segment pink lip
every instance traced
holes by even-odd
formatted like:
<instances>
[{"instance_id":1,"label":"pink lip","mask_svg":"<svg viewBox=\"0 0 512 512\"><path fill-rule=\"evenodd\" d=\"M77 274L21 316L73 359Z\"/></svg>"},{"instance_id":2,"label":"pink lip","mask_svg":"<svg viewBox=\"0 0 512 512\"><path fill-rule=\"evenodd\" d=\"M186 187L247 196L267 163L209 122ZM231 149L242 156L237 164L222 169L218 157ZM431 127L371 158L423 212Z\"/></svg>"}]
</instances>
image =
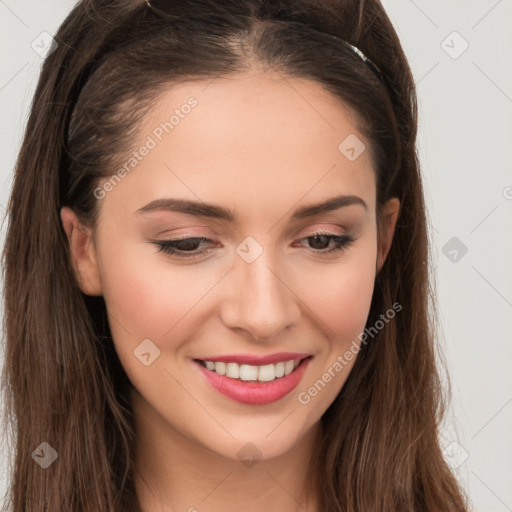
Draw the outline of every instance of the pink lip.
<instances>
[{"instance_id":1,"label":"pink lip","mask_svg":"<svg viewBox=\"0 0 512 512\"><path fill-rule=\"evenodd\" d=\"M282 398L292 391L300 382L312 357L302 360L298 366L288 375L274 380L270 382L249 382L220 375L213 371L209 370L195 359L194 363L206 378L210 385L216 390L231 399L246 404L265 404L274 402Z\"/></svg>"},{"instance_id":2,"label":"pink lip","mask_svg":"<svg viewBox=\"0 0 512 512\"><path fill-rule=\"evenodd\" d=\"M235 362L239 364L245 364L261 366L263 365L299 359L303 359L312 354L286 352L282 352L263 356L257 356L250 354L236 354L215 356L200 358L204 361L223 362Z\"/></svg>"}]
</instances>

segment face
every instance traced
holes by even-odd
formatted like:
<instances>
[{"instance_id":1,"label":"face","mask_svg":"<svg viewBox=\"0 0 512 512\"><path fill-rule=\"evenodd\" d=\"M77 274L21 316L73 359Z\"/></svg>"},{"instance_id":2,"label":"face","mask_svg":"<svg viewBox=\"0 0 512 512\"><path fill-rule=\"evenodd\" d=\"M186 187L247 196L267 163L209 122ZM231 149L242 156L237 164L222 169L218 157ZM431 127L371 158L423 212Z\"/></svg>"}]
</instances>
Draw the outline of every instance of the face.
<instances>
[{"instance_id":1,"label":"face","mask_svg":"<svg viewBox=\"0 0 512 512\"><path fill-rule=\"evenodd\" d=\"M116 180L103 180L95 193L100 203L100 217L94 233L80 228L71 210L63 208L61 216L71 243L83 292L104 297L116 351L133 385L134 402L160 429L206 450L234 459L247 442L256 446L262 457L277 457L312 430L342 388L354 364L371 303L375 277L389 249L398 211L398 201L389 202L382 244L377 245L375 176L369 157L368 145L348 111L317 83L263 72L204 82L195 82L169 88L159 99L141 125L132 153L121 162Z\"/></svg>"}]
</instances>

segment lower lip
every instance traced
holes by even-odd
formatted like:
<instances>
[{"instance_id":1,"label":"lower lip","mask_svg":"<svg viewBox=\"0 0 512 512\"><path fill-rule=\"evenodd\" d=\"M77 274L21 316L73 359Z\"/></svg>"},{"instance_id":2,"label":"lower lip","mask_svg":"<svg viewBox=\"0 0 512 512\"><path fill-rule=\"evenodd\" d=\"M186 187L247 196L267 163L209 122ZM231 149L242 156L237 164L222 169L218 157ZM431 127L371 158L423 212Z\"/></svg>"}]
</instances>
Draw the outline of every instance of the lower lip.
<instances>
[{"instance_id":1,"label":"lower lip","mask_svg":"<svg viewBox=\"0 0 512 512\"><path fill-rule=\"evenodd\" d=\"M300 364L288 375L269 382L248 382L223 376L209 370L196 360L194 362L212 387L222 394L233 400L246 404L266 404L274 402L282 398L292 391L299 383L312 357L308 357L300 362Z\"/></svg>"}]
</instances>

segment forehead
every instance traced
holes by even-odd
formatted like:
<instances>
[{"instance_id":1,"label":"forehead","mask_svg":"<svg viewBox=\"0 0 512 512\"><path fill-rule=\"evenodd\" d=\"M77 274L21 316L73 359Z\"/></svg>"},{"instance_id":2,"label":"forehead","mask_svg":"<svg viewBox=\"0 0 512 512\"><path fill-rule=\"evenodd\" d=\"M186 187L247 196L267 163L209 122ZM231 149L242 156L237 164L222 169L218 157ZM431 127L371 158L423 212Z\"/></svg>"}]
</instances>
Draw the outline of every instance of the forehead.
<instances>
[{"instance_id":1,"label":"forehead","mask_svg":"<svg viewBox=\"0 0 512 512\"><path fill-rule=\"evenodd\" d=\"M136 151L145 146L150 147L108 198L111 203L126 194L132 212L157 197L179 196L191 199L220 202L235 210L253 209L261 215L267 203L279 204L283 208L299 202L310 203L339 194L363 195L369 207L373 208L375 180L367 150L362 150L366 144L349 109L316 82L269 72L254 72L246 74L169 86L159 96L141 124L132 148ZM361 153L354 159L347 158L345 143L348 139ZM248 199L258 197L260 202Z\"/></svg>"},{"instance_id":2,"label":"forehead","mask_svg":"<svg viewBox=\"0 0 512 512\"><path fill-rule=\"evenodd\" d=\"M317 82L268 71L254 72L207 80L188 82L170 86L161 93L141 125L142 133L149 133L173 118L171 124L174 138L186 133L186 125L190 126L198 137L207 134L210 144L225 143L228 138L244 143L242 149L267 150L275 148L284 149L290 146L297 146L305 140L315 148L329 150L343 135L356 134L360 136L355 117L351 110L339 99L325 89ZM187 107L193 97L196 104L193 108ZM244 139L248 134L252 135L250 140ZM266 144L263 149L258 143ZM188 118L187 123L181 122Z\"/></svg>"}]
</instances>

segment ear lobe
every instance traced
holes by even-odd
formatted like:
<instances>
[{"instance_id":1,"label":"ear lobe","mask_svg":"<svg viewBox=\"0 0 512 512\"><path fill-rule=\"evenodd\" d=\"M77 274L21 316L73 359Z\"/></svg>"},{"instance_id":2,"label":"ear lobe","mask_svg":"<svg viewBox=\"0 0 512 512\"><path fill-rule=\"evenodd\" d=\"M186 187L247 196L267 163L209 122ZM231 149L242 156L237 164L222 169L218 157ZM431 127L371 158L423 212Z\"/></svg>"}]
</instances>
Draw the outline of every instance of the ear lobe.
<instances>
[{"instance_id":1,"label":"ear lobe","mask_svg":"<svg viewBox=\"0 0 512 512\"><path fill-rule=\"evenodd\" d=\"M78 284L83 293L94 296L102 295L102 290L101 279L98 268L96 250L91 230L83 225L70 207L63 207L60 211L60 215L62 224L67 236L72 260L72 264Z\"/></svg>"},{"instance_id":2,"label":"ear lobe","mask_svg":"<svg viewBox=\"0 0 512 512\"><path fill-rule=\"evenodd\" d=\"M376 261L376 273L379 273L387 257L391 246L400 209L400 202L398 198L391 198L385 205L379 225L378 234L377 263Z\"/></svg>"}]
</instances>

